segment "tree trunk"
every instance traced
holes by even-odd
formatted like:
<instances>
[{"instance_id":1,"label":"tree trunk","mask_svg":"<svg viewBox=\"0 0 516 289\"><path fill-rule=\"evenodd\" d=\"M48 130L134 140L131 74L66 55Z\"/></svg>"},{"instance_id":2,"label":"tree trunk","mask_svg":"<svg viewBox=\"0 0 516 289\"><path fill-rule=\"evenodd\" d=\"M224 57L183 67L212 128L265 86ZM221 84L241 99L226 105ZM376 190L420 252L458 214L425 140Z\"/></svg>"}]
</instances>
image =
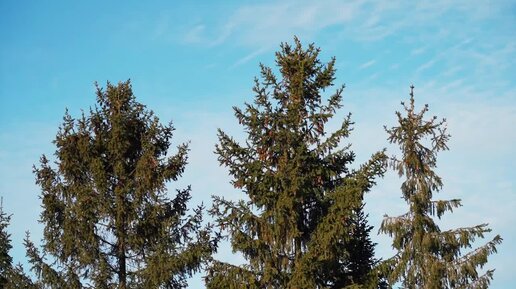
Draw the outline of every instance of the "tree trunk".
<instances>
[{"instance_id":1,"label":"tree trunk","mask_svg":"<svg viewBox=\"0 0 516 289\"><path fill-rule=\"evenodd\" d=\"M126 252L126 220L125 201L123 189L119 188L116 197L116 208L117 212L116 221L117 252L118 266L118 272L119 289L127 289L127 280L126 255L125 250Z\"/></svg>"}]
</instances>

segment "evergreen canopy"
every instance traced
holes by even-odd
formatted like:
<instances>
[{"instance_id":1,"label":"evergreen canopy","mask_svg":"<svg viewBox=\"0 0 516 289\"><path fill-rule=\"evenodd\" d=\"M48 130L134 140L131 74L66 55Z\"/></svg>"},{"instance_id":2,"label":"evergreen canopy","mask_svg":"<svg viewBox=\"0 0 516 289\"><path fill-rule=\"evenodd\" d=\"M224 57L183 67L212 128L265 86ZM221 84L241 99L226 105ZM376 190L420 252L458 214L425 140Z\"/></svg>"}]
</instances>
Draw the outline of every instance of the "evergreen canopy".
<instances>
[{"instance_id":1,"label":"evergreen canopy","mask_svg":"<svg viewBox=\"0 0 516 289\"><path fill-rule=\"evenodd\" d=\"M195 208L192 215L188 215L187 202L190 198L190 188L176 190L175 198L168 198L166 183L177 180L184 171L187 160L187 144L179 144L177 154L168 156L173 129L172 124L162 125L154 114L136 101L129 81L115 85L108 83L105 90L97 87L97 106L88 114L74 120L67 112L54 142L57 147L55 169L46 157L42 155L40 168L35 168L36 182L41 187L42 208L41 221L44 225L43 256L27 237L26 243L28 256L41 283L52 288L182 288L186 286L186 278L199 269L202 263L209 259L216 246L216 241L211 236L211 227L202 225L202 207Z\"/></svg>"},{"instance_id":2,"label":"evergreen canopy","mask_svg":"<svg viewBox=\"0 0 516 289\"><path fill-rule=\"evenodd\" d=\"M409 204L409 210L406 214L396 217L385 217L379 230L393 237L393 247L398 253L385 263L390 283L402 282L403 288L423 288L427 289L454 288L487 288L495 270L487 270L484 275L478 273L478 267L482 268L487 262L487 257L496 251L496 245L502 243L499 234L486 244L463 255L462 250L471 248L476 238L483 238L486 233L491 231L486 224L442 231L434 221L435 216L440 219L444 213L460 206L460 200L432 200L433 194L442 188L442 179L435 173L437 152L449 149L446 144L450 136L446 131L445 120L439 121L435 117L425 120L425 113L429 110L427 105L419 112L415 111L413 89L412 85L409 105L404 105L406 116L397 111L398 126L386 129L390 142L399 145L401 152L401 158L392 158L392 168L406 178L401 187L403 199Z\"/></svg>"},{"instance_id":3,"label":"evergreen canopy","mask_svg":"<svg viewBox=\"0 0 516 289\"><path fill-rule=\"evenodd\" d=\"M240 144L221 130L216 151L220 164L228 167L235 187L243 190L248 199L235 202L214 196L214 205L211 211L220 227L228 231L233 250L242 253L247 263L240 266L215 261L206 278L207 288L340 288L363 285L377 287L377 281L372 269L376 262L373 256L374 245L369 238L370 228L363 213L363 194L371 188L375 179L384 174L386 158L382 151L374 154L371 159L357 170L349 169L355 158L349 146L339 147L339 143L349 135L352 123L349 117L345 118L340 128L328 135L324 127L341 106L343 86L325 100L321 94L333 85L335 70L335 59L323 65L318 58L320 50L311 43L305 50L297 38L294 45L282 44L281 51L276 53L276 63L282 78L277 78L271 68L261 65L261 80L255 79L254 94L254 104L246 104L243 109L234 107L235 115L247 134L246 144Z\"/></svg>"}]
</instances>

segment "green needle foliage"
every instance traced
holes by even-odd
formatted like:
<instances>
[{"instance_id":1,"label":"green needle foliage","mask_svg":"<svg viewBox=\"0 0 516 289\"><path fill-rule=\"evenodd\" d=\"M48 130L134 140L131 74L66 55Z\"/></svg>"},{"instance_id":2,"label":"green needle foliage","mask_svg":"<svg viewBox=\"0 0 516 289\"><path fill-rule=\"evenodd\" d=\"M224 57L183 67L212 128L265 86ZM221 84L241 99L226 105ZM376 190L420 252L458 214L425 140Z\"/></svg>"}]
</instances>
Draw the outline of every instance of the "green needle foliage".
<instances>
[{"instance_id":1,"label":"green needle foliage","mask_svg":"<svg viewBox=\"0 0 516 289\"><path fill-rule=\"evenodd\" d=\"M377 287L377 281L373 269L376 261L373 257L374 246L369 237L370 227L363 212L363 194L371 188L375 179L384 174L386 158L382 151L374 154L371 159L357 170L349 169L355 157L348 146L339 148L339 143L349 135L352 124L348 115L338 130L326 136L325 125L341 106L343 86L325 100L320 94L333 85L335 70L335 59L323 65L318 58L320 50L311 44L305 50L296 38L295 45L281 44L281 51L276 53L276 60L282 79L277 78L271 68L261 65L261 80L255 79L254 104L246 104L244 109L234 108L236 117L247 133L247 139L243 146L220 129L216 151L220 164L227 167L233 179L232 184L243 191L249 199L235 202L214 196L214 205L211 211L220 227L228 232L233 250L242 253L247 261L243 266L237 266L222 262L214 262L206 278L207 288L337 288L366 286Z\"/></svg>"},{"instance_id":2,"label":"green needle foliage","mask_svg":"<svg viewBox=\"0 0 516 289\"><path fill-rule=\"evenodd\" d=\"M19 264L13 267L12 258L9 254L9 252L12 248L10 235L7 231L8 225L9 227L11 217L4 212L3 208L3 204L0 204L0 288L10 289L19 288L31 289L32 288L38 288L25 274L21 265Z\"/></svg>"},{"instance_id":3,"label":"green needle foliage","mask_svg":"<svg viewBox=\"0 0 516 289\"><path fill-rule=\"evenodd\" d=\"M3 206L0 206L0 288L3 288L7 284L9 277L8 277L10 269L12 268L12 258L9 254L9 252L12 248L11 242L10 235L7 231L7 226L8 228L10 221L10 217L3 210Z\"/></svg>"},{"instance_id":4,"label":"green needle foliage","mask_svg":"<svg viewBox=\"0 0 516 289\"><path fill-rule=\"evenodd\" d=\"M188 148L186 144L179 145L177 154L168 155L173 129L172 125L162 125L154 114L135 100L129 81L115 85L108 83L105 90L97 87L97 106L89 111L89 115L74 120L67 112L54 142L57 147L55 169L46 157L42 155L40 167L35 169L36 181L42 190L42 208L41 221L44 225L44 243L42 254L27 237L26 241L27 253L37 276L42 283L51 288L182 288L186 286L186 278L199 269L203 262L209 259L216 246L216 240L211 237L211 227L202 225L202 207L197 207L190 216L186 205L190 197L190 188L177 190L174 198L168 198L166 183L177 180L186 168Z\"/></svg>"},{"instance_id":5,"label":"green needle foliage","mask_svg":"<svg viewBox=\"0 0 516 289\"><path fill-rule=\"evenodd\" d=\"M463 249L471 248L476 238L484 238L484 234L491 231L486 224L442 231L434 221L435 216L440 219L444 213L460 206L460 200L433 200L431 196L442 188L441 178L434 173L437 152L448 149L446 144L449 138L445 125L445 120L439 121L434 117L428 120L424 119L428 106L416 113L414 106L413 86L411 89L409 106L403 104L407 115L403 116L397 111L398 125L386 130L389 135L389 141L400 146L402 155L401 159L393 158L392 167L400 176L406 176L401 188L404 200L409 204L409 210L406 214L396 217L385 217L379 230L393 237L393 247L398 253L384 264L389 273L389 283L402 282L403 288L488 288L494 270L488 270L482 275L477 270L485 265L489 255L496 252L496 247L502 240L499 234L486 244L473 250L466 254L462 253Z\"/></svg>"}]
</instances>

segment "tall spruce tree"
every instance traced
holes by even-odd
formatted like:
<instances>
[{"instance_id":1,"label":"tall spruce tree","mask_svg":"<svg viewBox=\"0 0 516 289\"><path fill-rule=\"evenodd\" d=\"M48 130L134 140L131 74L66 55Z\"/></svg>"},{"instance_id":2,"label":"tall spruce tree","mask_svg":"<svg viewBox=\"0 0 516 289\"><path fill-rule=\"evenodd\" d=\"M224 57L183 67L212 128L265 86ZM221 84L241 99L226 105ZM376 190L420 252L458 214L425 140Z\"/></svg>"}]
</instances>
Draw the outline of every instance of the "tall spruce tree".
<instances>
[{"instance_id":1,"label":"tall spruce tree","mask_svg":"<svg viewBox=\"0 0 516 289\"><path fill-rule=\"evenodd\" d=\"M368 235L371 228L367 223L363 211L363 195L374 183L374 179L384 174L386 156L380 151L358 170L349 169L355 157L349 146L339 147L339 142L349 136L352 124L348 115L341 127L329 135L325 134L325 125L341 106L343 86L325 100L321 94L333 85L335 70L335 58L325 65L318 60L319 50L312 43L305 50L296 37L295 45L281 44L281 51L276 53L276 63L283 78L277 79L271 68L261 65L261 80L255 79L254 94L254 104L246 104L244 109L234 108L236 119L244 126L247 138L243 146L220 129L216 151L220 164L228 167L235 187L243 190L249 199L235 202L214 196L214 205L211 211L220 227L227 231L233 250L242 253L247 261L243 266L237 266L223 262L214 262L206 278L207 288L341 288L360 285L376 287L377 281L372 269L376 262L373 256L374 245Z\"/></svg>"},{"instance_id":2,"label":"tall spruce tree","mask_svg":"<svg viewBox=\"0 0 516 289\"><path fill-rule=\"evenodd\" d=\"M479 274L478 267L482 268L486 263L489 255L496 252L496 245L501 243L502 239L499 235L481 247L464 254L463 249L471 248L476 238L484 238L484 234L491 231L486 224L442 231L434 221L435 216L440 219L444 213L460 206L460 200L432 200L433 194L441 190L443 184L441 178L435 173L437 152L448 149L447 144L449 136L446 131L445 120L438 121L436 117L425 119L425 113L429 110L427 105L419 112L415 111L414 102L413 86L411 86L410 103L404 106L406 115L397 112L398 125L386 130L389 136L389 141L400 146L402 157L392 159L392 168L401 176L406 176L401 188L403 199L409 204L409 210L406 214L396 217L385 217L381 225L380 231L393 237L393 248L397 251L396 255L385 263L389 276L390 283L401 282L404 288L487 288L495 270L488 270L483 274Z\"/></svg>"},{"instance_id":3,"label":"tall spruce tree","mask_svg":"<svg viewBox=\"0 0 516 289\"><path fill-rule=\"evenodd\" d=\"M184 171L187 160L187 144L179 144L177 154L168 155L173 130L172 124L162 125L157 117L143 105L136 101L129 81L115 85L108 83L105 90L97 86L97 106L89 111L89 115L74 120L67 112L54 142L57 147L55 169L46 157L42 155L40 168L35 168L36 181L42 190L42 208L41 221L44 225L43 255L27 237L26 243L27 251L34 270L42 283L52 288L182 288L186 286L186 278L199 269L203 262L209 259L216 246L216 241L211 236L211 227L202 225L202 207L195 208L192 214L188 213L187 203L190 198L190 188L176 190L175 197L169 198L166 187L167 182L177 180Z\"/></svg>"},{"instance_id":4,"label":"tall spruce tree","mask_svg":"<svg viewBox=\"0 0 516 289\"><path fill-rule=\"evenodd\" d=\"M11 241L11 236L8 232L7 229L10 224L11 216L6 214L3 209L3 199L0 203L0 288L10 289L19 288L29 289L34 288L38 288L24 272L22 266L19 264L15 266L12 263L13 259L9 253L12 248Z\"/></svg>"}]
</instances>

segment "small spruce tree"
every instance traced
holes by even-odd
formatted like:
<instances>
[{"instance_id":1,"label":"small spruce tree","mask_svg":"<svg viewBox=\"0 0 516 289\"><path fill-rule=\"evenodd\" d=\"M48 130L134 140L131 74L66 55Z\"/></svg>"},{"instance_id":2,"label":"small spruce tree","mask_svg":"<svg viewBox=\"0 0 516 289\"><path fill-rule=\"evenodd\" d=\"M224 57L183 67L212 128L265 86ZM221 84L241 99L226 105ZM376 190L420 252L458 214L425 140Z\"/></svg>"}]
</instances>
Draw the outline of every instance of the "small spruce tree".
<instances>
[{"instance_id":1,"label":"small spruce tree","mask_svg":"<svg viewBox=\"0 0 516 289\"><path fill-rule=\"evenodd\" d=\"M31 289L32 288L38 288L24 272L21 263L13 267L12 258L9 253L12 248L10 235L7 230L7 229L10 224L11 216L6 214L3 209L3 202L0 201L0 288L10 289L19 288Z\"/></svg>"},{"instance_id":2,"label":"small spruce tree","mask_svg":"<svg viewBox=\"0 0 516 289\"><path fill-rule=\"evenodd\" d=\"M0 288L4 288L8 282L8 278L9 272L12 267L12 258L9 253L12 248L11 242L10 235L7 231L7 227L9 226L10 222L10 216L6 214L3 210L3 204L0 204Z\"/></svg>"},{"instance_id":3,"label":"small spruce tree","mask_svg":"<svg viewBox=\"0 0 516 289\"><path fill-rule=\"evenodd\" d=\"M188 213L187 203L190 198L190 188L178 189L174 198L168 198L166 182L178 180L185 168L188 148L186 144L179 145L176 155L169 155L170 143L174 129L171 124L162 125L156 116L135 100L130 81L114 85L108 83L105 90L97 87L97 106L89 111L89 115L74 120L67 112L54 142L57 147L55 169L46 157L42 155L40 168L35 168L36 181L42 190L42 208L41 221L44 225L43 255L30 240L26 239L27 253L37 276L43 284L52 288L182 288L186 286L186 278L199 269L203 262L209 259L216 246L216 240L211 237L211 227L202 225L202 207L195 208L192 214Z\"/></svg>"},{"instance_id":4,"label":"small spruce tree","mask_svg":"<svg viewBox=\"0 0 516 289\"><path fill-rule=\"evenodd\" d=\"M373 256L374 245L368 236L371 228L367 223L363 210L363 194L371 188L376 177L383 176L385 156L382 152L377 153L358 170L350 169L355 157L349 146L339 147L339 143L349 135L352 124L348 115L341 127L327 136L324 126L341 106L343 86L325 100L321 94L333 85L335 70L335 58L325 65L318 59L320 50L312 44L305 50L296 37L294 46L282 43L281 51L276 53L276 63L283 78L277 79L271 68L261 65L261 81L255 79L254 104L246 104L244 109L234 108L237 119L245 128L247 139L243 146L221 130L216 151L220 164L228 167L235 187L243 190L249 199L235 202L219 197L214 197L213 215L221 228L227 230L233 250L242 253L247 261L244 265L238 266L223 262L214 262L206 278L207 288L311 288L343 288L349 286L364 286L375 287L379 284L373 269L376 262Z\"/></svg>"},{"instance_id":5,"label":"small spruce tree","mask_svg":"<svg viewBox=\"0 0 516 289\"><path fill-rule=\"evenodd\" d=\"M460 206L460 200L432 200L433 194L441 190L443 184L441 178L435 173L437 152L449 149L446 144L450 136L446 133L445 120L439 121L435 116L427 121L424 117L428 109L427 105L419 112L415 111L414 102L413 86L411 86L409 106L404 104L406 115L396 112L398 125L386 130L389 136L389 141L400 146L401 158L392 158L392 168L401 176L406 176L401 188L403 199L409 204L409 210L406 214L396 217L385 217L379 231L393 237L393 248L397 251L396 255L384 263L391 284L401 282L404 288L424 288L428 289L453 288L487 288L493 275L493 269L480 275L478 268L482 268L486 263L489 255L496 252L496 245L501 243L502 239L499 235L484 245L464 255L463 249L471 248L476 238L484 238L484 234L491 231L486 224L442 231L434 221L435 216L440 219L444 213Z\"/></svg>"}]
</instances>

